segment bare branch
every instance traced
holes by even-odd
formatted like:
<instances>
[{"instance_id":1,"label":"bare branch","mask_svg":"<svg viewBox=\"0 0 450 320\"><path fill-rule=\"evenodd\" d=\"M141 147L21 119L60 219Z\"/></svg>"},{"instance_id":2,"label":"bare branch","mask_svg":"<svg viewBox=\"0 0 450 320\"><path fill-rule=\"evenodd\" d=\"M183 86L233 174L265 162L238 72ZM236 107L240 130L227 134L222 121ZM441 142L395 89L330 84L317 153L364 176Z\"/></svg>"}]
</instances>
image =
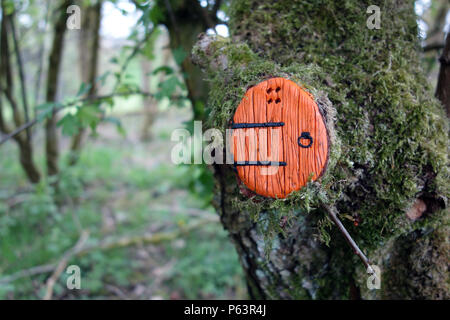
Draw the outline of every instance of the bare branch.
<instances>
[{"instance_id":1,"label":"bare branch","mask_svg":"<svg viewBox=\"0 0 450 320\"><path fill-rule=\"evenodd\" d=\"M154 97L154 94L146 92L136 91L129 91L127 92L119 92L111 94L99 96L84 98L78 100L72 101L66 104L54 108L55 113L60 111L66 108L82 103L99 101L116 97L121 96L138 95ZM35 125L35 124L39 122L39 116L29 122L22 125L3 137L0 141L0 146L10 139L17 135L24 130ZM174 96L169 99L175 100L184 99L184 96Z\"/></svg>"},{"instance_id":2,"label":"bare branch","mask_svg":"<svg viewBox=\"0 0 450 320\"><path fill-rule=\"evenodd\" d=\"M78 251L82 248L87 240L89 235L87 231L83 231L81 234L79 239L73 248L66 252L58 263L54 271L47 281L46 288L47 286L45 297L44 295L44 300L51 300L53 293L53 288L55 284L59 277L66 267L71 257Z\"/></svg>"},{"instance_id":3,"label":"bare branch","mask_svg":"<svg viewBox=\"0 0 450 320\"><path fill-rule=\"evenodd\" d=\"M437 43L432 43L424 46L422 49L425 52L427 52L435 50L439 50L444 48L444 43L439 42Z\"/></svg>"},{"instance_id":4,"label":"bare branch","mask_svg":"<svg viewBox=\"0 0 450 320\"><path fill-rule=\"evenodd\" d=\"M354 252L361 260L364 264L366 268L370 268L370 270L372 269L370 265L371 265L370 261L369 260L358 246L354 240L352 238L342 223L337 216L337 210L333 207L325 206L326 211L328 212L329 216L331 219L336 225Z\"/></svg>"}]
</instances>

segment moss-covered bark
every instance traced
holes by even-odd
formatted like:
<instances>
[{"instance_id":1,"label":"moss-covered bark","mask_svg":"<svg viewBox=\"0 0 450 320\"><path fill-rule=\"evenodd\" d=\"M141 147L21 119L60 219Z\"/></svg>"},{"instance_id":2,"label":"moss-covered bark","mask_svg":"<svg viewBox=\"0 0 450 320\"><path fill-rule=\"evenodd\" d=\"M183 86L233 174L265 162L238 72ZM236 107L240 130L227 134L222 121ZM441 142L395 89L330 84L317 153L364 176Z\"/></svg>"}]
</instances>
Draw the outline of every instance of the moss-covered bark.
<instances>
[{"instance_id":1,"label":"moss-covered bark","mask_svg":"<svg viewBox=\"0 0 450 320\"><path fill-rule=\"evenodd\" d=\"M312 93L324 113L331 138L331 154L326 172L319 181L313 182L284 200L275 200L256 197L249 199L240 192L233 169L229 166L215 166L217 181L217 205L224 225L235 242L248 276L251 296L265 298L358 298L361 291L364 298L448 298L448 231L447 226L448 172L447 168L448 124L442 107L432 94L420 67L418 33L413 1L364 1L356 0L276 1L233 1L230 22L231 39L203 36L193 50L194 60L207 71L211 86L208 108L210 115L209 126L225 129L246 89L266 78L280 76L293 80ZM365 289L367 277L362 266L332 225L323 209L323 204L335 206L348 230L369 258L380 266L382 273L381 290L369 291ZM381 7L381 30L366 28L367 7L373 4ZM280 225L281 216L289 218L287 225ZM409 270L415 274L409 279ZM359 220L357 227L352 220Z\"/></svg>"}]
</instances>

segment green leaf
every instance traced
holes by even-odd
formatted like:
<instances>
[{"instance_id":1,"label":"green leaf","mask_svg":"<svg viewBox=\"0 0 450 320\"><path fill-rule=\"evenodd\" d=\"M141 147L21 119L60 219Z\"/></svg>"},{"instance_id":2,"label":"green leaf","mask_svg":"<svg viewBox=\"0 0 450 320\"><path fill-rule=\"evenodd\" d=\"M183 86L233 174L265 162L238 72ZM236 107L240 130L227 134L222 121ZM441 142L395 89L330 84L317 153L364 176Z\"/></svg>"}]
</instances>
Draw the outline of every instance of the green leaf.
<instances>
[{"instance_id":1,"label":"green leaf","mask_svg":"<svg viewBox=\"0 0 450 320\"><path fill-rule=\"evenodd\" d=\"M112 97L108 97L103 99L102 98L102 102L106 103L108 106L112 108L114 105L114 98Z\"/></svg>"},{"instance_id":2,"label":"green leaf","mask_svg":"<svg viewBox=\"0 0 450 320\"><path fill-rule=\"evenodd\" d=\"M116 92L121 94L131 92L136 92L140 91L139 85L138 85L135 83L123 83L117 88ZM123 97L126 97L124 94Z\"/></svg>"},{"instance_id":3,"label":"green leaf","mask_svg":"<svg viewBox=\"0 0 450 320\"><path fill-rule=\"evenodd\" d=\"M38 112L36 117L38 122L40 122L44 120L46 118L50 117L54 109L63 105L57 103L51 102L47 103L44 103L36 107L36 110L41 112Z\"/></svg>"},{"instance_id":4,"label":"green leaf","mask_svg":"<svg viewBox=\"0 0 450 320\"><path fill-rule=\"evenodd\" d=\"M182 47L175 48L177 49L172 50L172 52L174 59L178 65L182 65L180 64L184 61L188 54L187 53Z\"/></svg>"},{"instance_id":5,"label":"green leaf","mask_svg":"<svg viewBox=\"0 0 450 320\"><path fill-rule=\"evenodd\" d=\"M36 107L35 109L38 110L45 110L49 108L53 109L57 104L58 103L52 102L47 102L42 104L41 104Z\"/></svg>"},{"instance_id":6,"label":"green leaf","mask_svg":"<svg viewBox=\"0 0 450 320\"><path fill-rule=\"evenodd\" d=\"M80 125L78 120L77 117L69 113L63 117L63 118L58 121L57 125L58 127L62 127L62 131L63 135L70 136L72 136L78 133L80 128Z\"/></svg>"},{"instance_id":7,"label":"green leaf","mask_svg":"<svg viewBox=\"0 0 450 320\"><path fill-rule=\"evenodd\" d=\"M14 1L5 1L4 5L5 9L5 13L8 15L12 14L15 10L14 5Z\"/></svg>"},{"instance_id":8,"label":"green leaf","mask_svg":"<svg viewBox=\"0 0 450 320\"><path fill-rule=\"evenodd\" d=\"M156 25L161 21L164 19L164 15L159 6L155 5L151 8L151 9L149 13L150 20Z\"/></svg>"},{"instance_id":9,"label":"green leaf","mask_svg":"<svg viewBox=\"0 0 450 320\"><path fill-rule=\"evenodd\" d=\"M109 71L105 72L105 73L101 75L96 78L96 82L100 83L101 86L102 84L102 87L105 83L107 78L111 73L111 71Z\"/></svg>"},{"instance_id":10,"label":"green leaf","mask_svg":"<svg viewBox=\"0 0 450 320\"><path fill-rule=\"evenodd\" d=\"M178 80L177 76L173 75L164 81L159 84L160 90L155 96L159 100L165 97L166 97L170 98L173 94L175 91L177 87L181 87L182 83Z\"/></svg>"},{"instance_id":11,"label":"green leaf","mask_svg":"<svg viewBox=\"0 0 450 320\"><path fill-rule=\"evenodd\" d=\"M79 97L83 96L88 93L92 86L91 84L83 82L80 87L76 96Z\"/></svg>"},{"instance_id":12,"label":"green leaf","mask_svg":"<svg viewBox=\"0 0 450 320\"><path fill-rule=\"evenodd\" d=\"M94 131L100 119L100 113L98 107L97 107L93 105L88 105L90 106L84 106L79 109L76 115L82 126L90 126Z\"/></svg>"},{"instance_id":13,"label":"green leaf","mask_svg":"<svg viewBox=\"0 0 450 320\"><path fill-rule=\"evenodd\" d=\"M154 75L158 74L159 72L163 72L167 75L173 74L174 72L174 71L171 67L167 66L161 66L157 68L151 73Z\"/></svg>"},{"instance_id":14,"label":"green leaf","mask_svg":"<svg viewBox=\"0 0 450 320\"><path fill-rule=\"evenodd\" d=\"M158 39L161 32L160 29L155 29L146 32L151 32L151 34L148 39L145 43L145 45L140 51L140 53L150 60L152 60L156 57L154 52L156 40Z\"/></svg>"}]
</instances>

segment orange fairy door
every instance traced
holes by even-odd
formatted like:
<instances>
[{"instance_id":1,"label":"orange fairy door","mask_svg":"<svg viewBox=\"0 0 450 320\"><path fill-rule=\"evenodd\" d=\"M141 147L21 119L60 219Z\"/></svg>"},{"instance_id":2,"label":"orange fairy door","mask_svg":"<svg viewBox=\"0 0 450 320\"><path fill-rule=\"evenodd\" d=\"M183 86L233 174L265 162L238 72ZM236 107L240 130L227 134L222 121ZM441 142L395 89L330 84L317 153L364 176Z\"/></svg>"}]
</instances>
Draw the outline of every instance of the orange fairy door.
<instances>
[{"instance_id":1,"label":"orange fairy door","mask_svg":"<svg viewBox=\"0 0 450 320\"><path fill-rule=\"evenodd\" d=\"M328 136L324 121L317 105L312 96L292 81L282 78L273 78L262 82L248 90L238 107L234 115L232 124L233 152L234 161L239 177L248 188L261 195L274 198L284 198L293 191L301 189L310 179L315 180L320 177L326 166L328 158Z\"/></svg>"}]
</instances>

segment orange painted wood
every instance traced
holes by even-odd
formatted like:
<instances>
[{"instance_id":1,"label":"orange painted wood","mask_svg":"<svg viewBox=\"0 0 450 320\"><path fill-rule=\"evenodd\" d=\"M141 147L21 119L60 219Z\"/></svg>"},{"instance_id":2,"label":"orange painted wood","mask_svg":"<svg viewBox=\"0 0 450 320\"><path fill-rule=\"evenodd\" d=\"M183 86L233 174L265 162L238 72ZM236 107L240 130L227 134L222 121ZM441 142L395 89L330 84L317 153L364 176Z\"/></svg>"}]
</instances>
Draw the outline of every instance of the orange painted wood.
<instances>
[{"instance_id":1,"label":"orange painted wood","mask_svg":"<svg viewBox=\"0 0 450 320\"><path fill-rule=\"evenodd\" d=\"M233 146L232 146L234 161L239 163L247 161L272 161L285 162L286 166L252 165L236 165L238 176L248 188L261 195L274 198L285 198L288 194L305 186L309 179L315 180L324 172L328 159L329 146L327 130L321 113L312 95L293 82L283 78L273 78L262 82L248 90L235 112L233 119L233 125L245 123L249 124L274 123L284 122L284 126L279 126L233 129ZM299 136L306 132L312 137L312 144L309 148L299 146ZM311 141L303 137L300 142L303 146L307 146Z\"/></svg>"}]
</instances>

